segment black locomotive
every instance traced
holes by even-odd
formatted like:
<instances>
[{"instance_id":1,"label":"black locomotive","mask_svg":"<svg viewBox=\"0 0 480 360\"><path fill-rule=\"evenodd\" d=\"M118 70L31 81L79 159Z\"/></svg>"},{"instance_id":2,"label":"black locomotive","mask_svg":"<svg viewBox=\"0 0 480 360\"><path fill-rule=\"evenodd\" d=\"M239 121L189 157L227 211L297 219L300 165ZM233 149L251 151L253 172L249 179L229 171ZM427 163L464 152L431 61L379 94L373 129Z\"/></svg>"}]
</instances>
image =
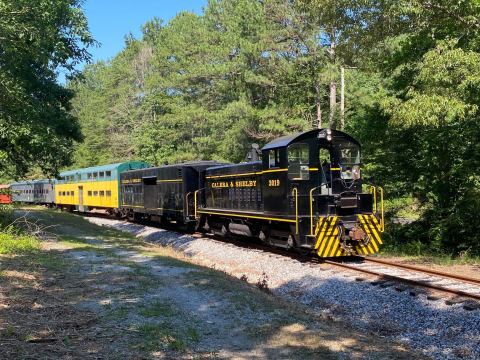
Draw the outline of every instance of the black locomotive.
<instances>
[{"instance_id":1,"label":"black locomotive","mask_svg":"<svg viewBox=\"0 0 480 360\"><path fill-rule=\"evenodd\" d=\"M224 164L203 161L121 172L120 179L121 208L116 212L133 220L146 217L164 222L172 222L191 229L205 229L221 235L234 234L256 237L269 244L286 248L293 248L303 253L315 252L321 257L373 254L378 252L384 227L383 216L383 192L381 188L370 187L369 191L362 191L360 145L356 140L343 132L327 129L318 129L276 139L263 147L261 151L262 160L239 164ZM380 214L377 213L377 194L380 199Z\"/></svg>"}]
</instances>

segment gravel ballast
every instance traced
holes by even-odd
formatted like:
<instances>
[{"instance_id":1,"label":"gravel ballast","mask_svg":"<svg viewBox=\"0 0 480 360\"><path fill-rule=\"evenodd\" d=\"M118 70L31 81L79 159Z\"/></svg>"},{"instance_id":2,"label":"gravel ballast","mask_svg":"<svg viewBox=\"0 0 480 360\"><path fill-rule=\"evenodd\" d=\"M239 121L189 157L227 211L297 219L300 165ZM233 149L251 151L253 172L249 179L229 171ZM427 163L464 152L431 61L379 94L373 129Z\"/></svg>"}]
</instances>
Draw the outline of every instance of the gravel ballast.
<instances>
[{"instance_id":1,"label":"gravel ballast","mask_svg":"<svg viewBox=\"0 0 480 360\"><path fill-rule=\"evenodd\" d=\"M355 328L366 331L373 336L399 341L436 359L480 359L480 309L466 311L462 302L446 305L444 297L427 299L427 293L422 294L417 291L414 296L410 291L395 284L381 283L373 286L371 281L365 280L357 273L338 269L330 266L299 262L295 259L257 250L245 248L208 238L181 234L157 228L110 219L89 217L90 222L128 232L149 241L181 251L199 264L220 270L238 278L247 278L250 283L266 283L273 293L307 305L312 311L322 315L348 322Z\"/></svg>"}]
</instances>

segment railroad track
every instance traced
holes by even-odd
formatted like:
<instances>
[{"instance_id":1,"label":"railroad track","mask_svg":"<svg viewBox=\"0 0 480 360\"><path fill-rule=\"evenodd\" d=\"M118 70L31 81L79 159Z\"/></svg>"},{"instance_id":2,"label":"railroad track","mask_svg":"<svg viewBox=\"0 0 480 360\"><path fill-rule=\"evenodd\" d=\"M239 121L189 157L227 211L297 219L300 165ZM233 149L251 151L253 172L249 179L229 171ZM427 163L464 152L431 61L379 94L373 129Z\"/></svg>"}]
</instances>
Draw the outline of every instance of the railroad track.
<instances>
[{"instance_id":1,"label":"railroad track","mask_svg":"<svg viewBox=\"0 0 480 360\"><path fill-rule=\"evenodd\" d=\"M360 258L361 262L352 263L348 263L330 260L325 260L326 263L336 266L379 277L381 283L401 283L413 286L425 288L457 296L456 302L463 302L469 299L480 300L480 280L468 277L413 266L390 262L373 258ZM472 308L480 308L480 304L471 304ZM436 296L431 296L432 299L436 299Z\"/></svg>"},{"instance_id":2,"label":"railroad track","mask_svg":"<svg viewBox=\"0 0 480 360\"><path fill-rule=\"evenodd\" d=\"M291 251L278 248L274 248L255 241L245 241L234 238L224 238L208 234L194 233L193 237L207 237L213 240L232 244L247 249L253 249L275 254L279 256L286 256L302 262L316 264L320 265L324 263L378 277L378 281L372 283L377 283L384 287L390 283L400 283L415 287L425 288L456 296L457 298L449 299L450 304L464 302L469 299L480 301L480 280L453 274L403 264L388 262L384 260L373 258L358 257L354 258L348 258L349 262L342 262L342 260L325 260L312 257L305 257ZM90 213L86 216L95 216L109 218L113 218L109 215L96 213ZM480 307L480 303L470 304L472 310ZM179 233L183 233L178 229L167 227L166 230L172 230ZM158 227L158 224L148 222L144 225ZM430 295L430 299L439 299L435 295Z\"/></svg>"}]
</instances>

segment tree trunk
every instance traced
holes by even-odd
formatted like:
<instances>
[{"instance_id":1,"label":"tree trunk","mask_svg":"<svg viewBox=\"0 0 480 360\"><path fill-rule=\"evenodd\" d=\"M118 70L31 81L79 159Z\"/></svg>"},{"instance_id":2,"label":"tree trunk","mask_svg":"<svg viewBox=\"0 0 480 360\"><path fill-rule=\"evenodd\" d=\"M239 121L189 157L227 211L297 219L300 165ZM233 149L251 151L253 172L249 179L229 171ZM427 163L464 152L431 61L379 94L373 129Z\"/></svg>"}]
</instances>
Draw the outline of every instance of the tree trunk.
<instances>
[{"instance_id":1,"label":"tree trunk","mask_svg":"<svg viewBox=\"0 0 480 360\"><path fill-rule=\"evenodd\" d=\"M336 104L336 82L331 80L330 85L330 109L329 124L329 128L334 129L336 128L335 120Z\"/></svg>"},{"instance_id":2,"label":"tree trunk","mask_svg":"<svg viewBox=\"0 0 480 360\"><path fill-rule=\"evenodd\" d=\"M345 124L345 74L344 67L341 67L341 87L340 106L340 130L344 130Z\"/></svg>"},{"instance_id":3,"label":"tree trunk","mask_svg":"<svg viewBox=\"0 0 480 360\"><path fill-rule=\"evenodd\" d=\"M335 80L330 81L330 109L329 124L329 128L334 129L336 128L335 120L336 106L336 87L337 85ZM335 49L336 45L335 40L335 31L333 30L332 32L330 46L330 55L332 64L335 64Z\"/></svg>"}]
</instances>

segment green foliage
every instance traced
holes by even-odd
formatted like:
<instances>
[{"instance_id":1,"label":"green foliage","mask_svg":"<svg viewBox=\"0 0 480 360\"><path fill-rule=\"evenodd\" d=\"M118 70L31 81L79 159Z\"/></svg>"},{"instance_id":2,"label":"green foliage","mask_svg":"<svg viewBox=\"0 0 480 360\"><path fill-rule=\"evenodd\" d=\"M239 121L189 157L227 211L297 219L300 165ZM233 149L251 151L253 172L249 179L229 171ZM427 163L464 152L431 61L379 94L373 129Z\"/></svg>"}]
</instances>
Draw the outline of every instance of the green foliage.
<instances>
[{"instance_id":1,"label":"green foliage","mask_svg":"<svg viewBox=\"0 0 480 360\"><path fill-rule=\"evenodd\" d=\"M13 254L30 253L39 250L40 246L40 242L34 237L28 235L24 235L17 232L12 228L10 227L0 231L0 254Z\"/></svg>"},{"instance_id":2,"label":"green foliage","mask_svg":"<svg viewBox=\"0 0 480 360\"><path fill-rule=\"evenodd\" d=\"M341 66L345 67L346 91L345 129L363 143L364 177L384 186L390 202L389 216L415 222L390 226L390 244L414 254L427 251L452 254L465 253L480 254L480 245L476 232L480 225L479 207L480 139L479 113L480 99L480 6L478 1L464 0L399 0L292 1L282 0L210 0L202 15L185 12L179 14L167 24L156 18L144 25L142 38L126 37L124 49L109 62L86 66L83 79L70 82L68 87L76 92L72 113L80 119L85 142L76 146L75 166L86 166L133 158L140 158L154 164L202 159L241 162L252 141L263 144L278 136L316 126L317 109L322 110L324 125L330 84L338 81ZM333 124L338 123L339 113L334 111Z\"/></svg>"},{"instance_id":3,"label":"green foliage","mask_svg":"<svg viewBox=\"0 0 480 360\"><path fill-rule=\"evenodd\" d=\"M78 0L43 0L34 2L26 0L0 0L0 165L3 171L9 171L11 176L23 176L32 166L39 166L45 173L54 174L69 162L73 142L81 140L81 135L77 121L70 112L70 101L73 95L72 91L65 88L56 81L58 72L63 70L68 76L74 74L74 66L80 62L90 58L84 47L93 44L87 25Z\"/></svg>"}]
</instances>

